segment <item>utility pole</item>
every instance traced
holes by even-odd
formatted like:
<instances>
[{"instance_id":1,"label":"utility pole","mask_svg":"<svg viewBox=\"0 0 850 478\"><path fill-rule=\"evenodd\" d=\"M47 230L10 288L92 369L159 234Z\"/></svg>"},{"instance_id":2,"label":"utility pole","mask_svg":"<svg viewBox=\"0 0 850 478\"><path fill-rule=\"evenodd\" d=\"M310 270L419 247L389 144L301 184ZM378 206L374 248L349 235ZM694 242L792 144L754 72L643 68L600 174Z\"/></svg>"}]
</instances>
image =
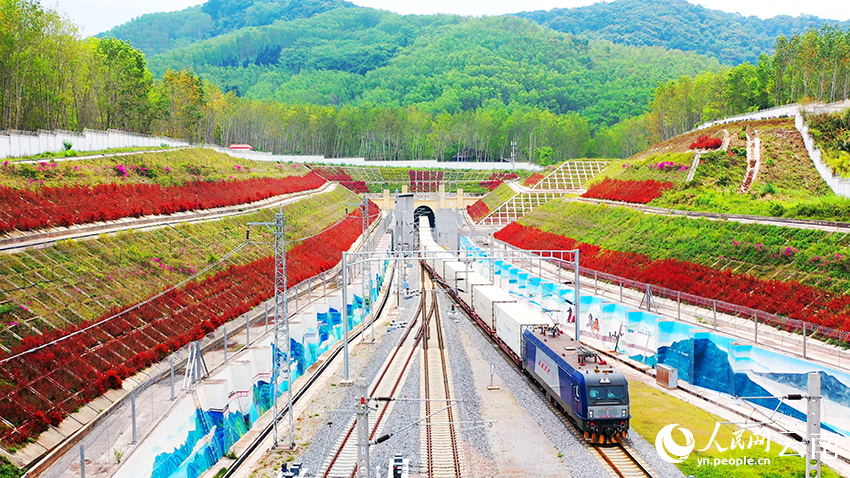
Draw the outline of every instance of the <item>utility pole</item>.
<instances>
[{"instance_id":1,"label":"utility pole","mask_svg":"<svg viewBox=\"0 0 850 478\"><path fill-rule=\"evenodd\" d=\"M821 478L821 455L820 450L821 428L821 377L819 372L810 372L808 376L807 428L807 445L806 476L813 478Z\"/></svg>"},{"instance_id":2,"label":"utility pole","mask_svg":"<svg viewBox=\"0 0 850 478\"><path fill-rule=\"evenodd\" d=\"M357 474L358 478L370 478L369 441L369 422L368 417L370 408L368 402L368 382L365 378L361 377L356 380L357 393L359 397L357 407Z\"/></svg>"},{"instance_id":3,"label":"utility pole","mask_svg":"<svg viewBox=\"0 0 850 478\"><path fill-rule=\"evenodd\" d=\"M281 207L276 215L274 223L248 223L248 226L265 226L271 229L274 235L274 249L275 253L274 272L274 300L275 306L273 371L272 369L274 448L278 447L278 408L277 404L280 376L281 371L286 374L287 386L288 411L290 435L290 448L295 449L292 398L291 348L287 294L287 279L285 237L285 218Z\"/></svg>"},{"instance_id":4,"label":"utility pole","mask_svg":"<svg viewBox=\"0 0 850 478\"><path fill-rule=\"evenodd\" d=\"M372 274L371 261L366 261L362 267L362 286L363 308L363 319L365 320L367 314L372 308ZM372 251L371 244L367 244L367 235L369 224L369 200L364 193L361 209L362 213L362 236L363 251L369 253ZM372 342L375 343L374 327L374 323L370 327L371 332ZM371 254L366 257L371 259Z\"/></svg>"},{"instance_id":5,"label":"utility pole","mask_svg":"<svg viewBox=\"0 0 850 478\"><path fill-rule=\"evenodd\" d=\"M347 298L348 292L348 252L342 252L342 287L341 296L342 308L341 313L343 329L343 362L344 374L342 384L351 385L349 370L349 351L348 340L349 331Z\"/></svg>"},{"instance_id":6,"label":"utility pole","mask_svg":"<svg viewBox=\"0 0 850 478\"><path fill-rule=\"evenodd\" d=\"M580 310L581 304L580 293L580 262L579 251L577 248L573 253L575 271L574 284L574 302L575 312L574 317L575 329L575 338L576 342L580 342L580 330L581 326L580 321Z\"/></svg>"}]
</instances>

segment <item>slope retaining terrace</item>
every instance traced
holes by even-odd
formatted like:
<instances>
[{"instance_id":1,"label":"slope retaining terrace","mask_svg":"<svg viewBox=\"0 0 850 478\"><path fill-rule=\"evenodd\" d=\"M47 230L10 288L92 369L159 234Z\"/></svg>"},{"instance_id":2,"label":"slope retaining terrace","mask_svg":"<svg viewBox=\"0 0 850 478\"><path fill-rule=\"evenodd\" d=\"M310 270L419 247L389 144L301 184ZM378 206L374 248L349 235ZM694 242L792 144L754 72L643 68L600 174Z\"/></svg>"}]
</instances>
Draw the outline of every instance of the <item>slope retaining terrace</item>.
<instances>
[{"instance_id":1,"label":"slope retaining terrace","mask_svg":"<svg viewBox=\"0 0 850 478\"><path fill-rule=\"evenodd\" d=\"M531 188L520 185L517 181L506 182L516 194L488 214L477 223L482 226L503 226L520 218L530 213L536 208L554 199L560 198L569 193L580 194L584 192L583 186L602 171L609 163L605 161L566 161L548 174Z\"/></svg>"},{"instance_id":2,"label":"slope retaining terrace","mask_svg":"<svg viewBox=\"0 0 850 478\"><path fill-rule=\"evenodd\" d=\"M321 188L276 196L256 202L210 209L179 212L168 215L158 215L135 218L129 217L108 221L64 227L54 227L33 232L20 232L9 233L0 239L0 253L12 253L32 247L41 247L54 242L115 233L127 230L160 227L182 223L206 221L232 216L248 214L259 210L283 205L315 195L333 191L339 184L327 181Z\"/></svg>"},{"instance_id":3,"label":"slope retaining terrace","mask_svg":"<svg viewBox=\"0 0 850 478\"><path fill-rule=\"evenodd\" d=\"M712 330L711 312L689 304L677 304L676 298L652 300L654 311L640 310L646 303L646 294L640 290L618 287L618 283L589 281L584 270L578 319L582 329L582 340L629 363L635 368L651 374L657 362L677 368L682 389L736 412L750 422L761 422L774 431L789 430L804 436L806 402L786 402L781 406L774 402L747 403L729 396L773 396L804 392L806 372L819 371L824 379L824 441L829 443L830 456L823 459L832 466L845 467L831 454L835 449L843 461L850 455L850 401L845 398L850 388L849 364L846 355L841 362L841 350L821 343L814 351L815 340L810 340L812 347L808 359L800 358L779 347L780 343L800 342L800 336L762 325L756 329L752 320L717 313L716 330ZM526 259L495 261L487 260L467 238L461 240L477 259L473 264L474 271L493 278L493 283L504 287L534 310L547 312L571 331L572 326L567 319L575 294L572 284L560 284L558 266L533 255ZM783 446L788 438L777 433L770 438ZM529 273L525 279L513 271L521 269ZM802 444L794 441L792 449L802 451ZM511 251L517 248L497 241Z\"/></svg>"},{"instance_id":4,"label":"slope retaining terrace","mask_svg":"<svg viewBox=\"0 0 850 478\"><path fill-rule=\"evenodd\" d=\"M93 467L87 471L97 474L98 470L111 474L117 466L128 461L137 447L130 439L130 397L138 395L140 437L154 431L146 428L163 423L163 417L181 403L184 411L198 408L185 401L168 402L168 361L163 361L124 381L123 389L109 392L112 405L97 413L94 418L81 422L81 426L71 435L66 434L61 442L49 444L40 449L53 449L42 458L28 453L31 468L27 476L41 476L52 477L79 476L80 455L76 445L81 443L87 451L86 460ZM325 343L315 343L321 335L310 331L306 324L324 314L332 317L337 324L334 330L322 330L332 337L339 335L340 314L335 314L326 307L322 309L309 305L326 291L331 291L338 282L340 267L338 263L334 268L302 283L288 289L289 304L294 304L292 316L300 319L301 327L292 332L294 338L298 333L303 338L300 356L293 347L293 357L301 360L302 365L292 368L295 378L306 370L306 364L315 360ZM238 364L233 353L229 356L221 347L224 336L232 349L253 350L269 341L269 311L274 309L273 298L266 303L221 327L203 339L202 344L209 368L226 360L228 364ZM197 413L194 422L173 426L171 431L161 432L160 436L171 440L182 436L212 444L209 428L200 436L197 431L209 424L210 414ZM253 400L239 402L236 406L250 410L252 424L256 420L257 410L268 405L262 395L263 390L268 391L268 377L262 374L248 376L249 381L253 377ZM359 296L360 285L351 285L348 299L349 321L352 325L361 321L364 300ZM369 236L384 237L388 220L384 217L370 225ZM182 368L186 360L186 347L172 355L176 370ZM371 303L376 303L377 291L387 289L387 283L381 277L376 281ZM19 450L12 458L18 466L28 466ZM361 236L350 246L349 251L359 250L364 242ZM336 308L341 309L340 293L336 291ZM378 242L378 248L389 244L388 235L386 240ZM206 459L194 452L193 456L202 462ZM38 446L44 434L37 441L26 448ZM221 444L222 438L220 431L216 433L216 439ZM261 371L265 367L261 364L253 369ZM250 323L250 342L246 327ZM228 433L237 433L237 428L229 429ZM216 369L219 375L230 373ZM204 398L204 404L209 405L210 401ZM244 392L239 398L246 399ZM170 450L159 450L157 454Z\"/></svg>"},{"instance_id":5,"label":"slope retaining terrace","mask_svg":"<svg viewBox=\"0 0 850 478\"><path fill-rule=\"evenodd\" d=\"M814 220L733 214L680 210L663 208L603 199L577 197L564 200L569 201L575 201L596 204L605 204L626 207L640 211L660 215L683 216L694 218L705 218L715 220L727 220L750 224L763 224L802 229L815 229L830 232L850 233L850 223L832 221Z\"/></svg>"},{"instance_id":6,"label":"slope retaining terrace","mask_svg":"<svg viewBox=\"0 0 850 478\"><path fill-rule=\"evenodd\" d=\"M756 112L739 115L701 124L694 130L699 130L717 125L740 121L750 121L768 119L779 117L795 117L795 126L802 136L807 150L818 172L835 194L844 197L850 197L850 178L844 178L833 174L831 170L823 160L821 151L815 146L814 141L803 118L804 114L821 114L839 112L850 107L850 99L829 104L811 104L807 105L795 104L767 109Z\"/></svg>"}]
</instances>

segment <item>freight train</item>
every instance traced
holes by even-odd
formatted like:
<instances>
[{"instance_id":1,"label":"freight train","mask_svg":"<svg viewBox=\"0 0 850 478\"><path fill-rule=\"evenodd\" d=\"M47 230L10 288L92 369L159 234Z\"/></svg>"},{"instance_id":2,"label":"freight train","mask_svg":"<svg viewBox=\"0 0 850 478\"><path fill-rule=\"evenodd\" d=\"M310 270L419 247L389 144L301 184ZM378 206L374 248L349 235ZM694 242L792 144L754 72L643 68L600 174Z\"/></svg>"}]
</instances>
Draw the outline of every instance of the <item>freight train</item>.
<instances>
[{"instance_id":1,"label":"freight train","mask_svg":"<svg viewBox=\"0 0 850 478\"><path fill-rule=\"evenodd\" d=\"M543 313L546 309L540 306L547 298L556 297L568 304L572 290L568 288L557 288L531 273L502 260L483 259L487 254L467 240L463 246L465 253L462 261L435 242L427 221L419 223L419 243L423 264L436 281L442 284L457 303L502 349L525 373L544 390L548 398L562 409L591 442L601 444L617 443L623 439L628 431L630 417L628 383L624 376L594 352L566 335L560 323L560 319L572 320L573 313L561 314ZM493 282L486 276L494 276Z\"/></svg>"}]
</instances>

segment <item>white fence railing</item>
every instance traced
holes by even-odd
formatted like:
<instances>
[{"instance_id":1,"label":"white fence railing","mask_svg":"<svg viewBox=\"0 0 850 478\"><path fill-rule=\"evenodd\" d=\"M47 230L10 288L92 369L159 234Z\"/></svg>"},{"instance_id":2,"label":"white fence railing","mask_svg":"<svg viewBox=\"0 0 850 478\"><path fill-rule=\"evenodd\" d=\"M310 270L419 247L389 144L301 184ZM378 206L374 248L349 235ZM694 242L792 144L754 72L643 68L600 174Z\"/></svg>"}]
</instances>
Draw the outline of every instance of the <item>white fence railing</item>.
<instances>
[{"instance_id":1,"label":"white fence railing","mask_svg":"<svg viewBox=\"0 0 850 478\"><path fill-rule=\"evenodd\" d=\"M131 147L153 147L164 146L173 147L188 146L190 143L165 137L147 135L116 130L99 131L86 129L81 133L61 130L30 132L12 130L0 133L0 159L33 156L48 152L60 152L66 149L64 144L68 142L73 150L81 152Z\"/></svg>"}]
</instances>

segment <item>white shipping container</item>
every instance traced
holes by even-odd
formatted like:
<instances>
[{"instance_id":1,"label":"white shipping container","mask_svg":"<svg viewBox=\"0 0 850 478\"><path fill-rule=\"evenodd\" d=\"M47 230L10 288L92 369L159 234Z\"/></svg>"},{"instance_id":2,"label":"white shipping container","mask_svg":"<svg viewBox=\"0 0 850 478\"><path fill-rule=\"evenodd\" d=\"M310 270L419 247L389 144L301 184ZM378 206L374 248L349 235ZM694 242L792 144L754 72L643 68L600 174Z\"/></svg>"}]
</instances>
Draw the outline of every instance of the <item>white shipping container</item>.
<instances>
[{"instance_id":1,"label":"white shipping container","mask_svg":"<svg viewBox=\"0 0 850 478\"><path fill-rule=\"evenodd\" d=\"M496 325L494 313L494 306L498 303L509 303L516 302L512 296L497 286L493 285L484 285L473 288L473 302L472 306L479 317L483 320L494 330L496 330Z\"/></svg>"},{"instance_id":2,"label":"white shipping container","mask_svg":"<svg viewBox=\"0 0 850 478\"><path fill-rule=\"evenodd\" d=\"M552 326L553 323L549 317L535 312L523 305L516 303L500 303L495 305L494 309L494 313L496 321L496 332L500 339L507 344L510 349L518 356L522 357L521 348L521 338L524 329L534 326Z\"/></svg>"},{"instance_id":3,"label":"white shipping container","mask_svg":"<svg viewBox=\"0 0 850 478\"><path fill-rule=\"evenodd\" d=\"M459 273L457 276L457 287L459 290L459 297L468 305L472 306L472 297L473 289L477 286L492 285L492 283L486 278L474 272L470 272L468 273Z\"/></svg>"},{"instance_id":4,"label":"white shipping container","mask_svg":"<svg viewBox=\"0 0 850 478\"><path fill-rule=\"evenodd\" d=\"M443 266L443 279L453 288L457 288L457 274L465 274L467 270L466 264L456 261L444 261Z\"/></svg>"}]
</instances>

